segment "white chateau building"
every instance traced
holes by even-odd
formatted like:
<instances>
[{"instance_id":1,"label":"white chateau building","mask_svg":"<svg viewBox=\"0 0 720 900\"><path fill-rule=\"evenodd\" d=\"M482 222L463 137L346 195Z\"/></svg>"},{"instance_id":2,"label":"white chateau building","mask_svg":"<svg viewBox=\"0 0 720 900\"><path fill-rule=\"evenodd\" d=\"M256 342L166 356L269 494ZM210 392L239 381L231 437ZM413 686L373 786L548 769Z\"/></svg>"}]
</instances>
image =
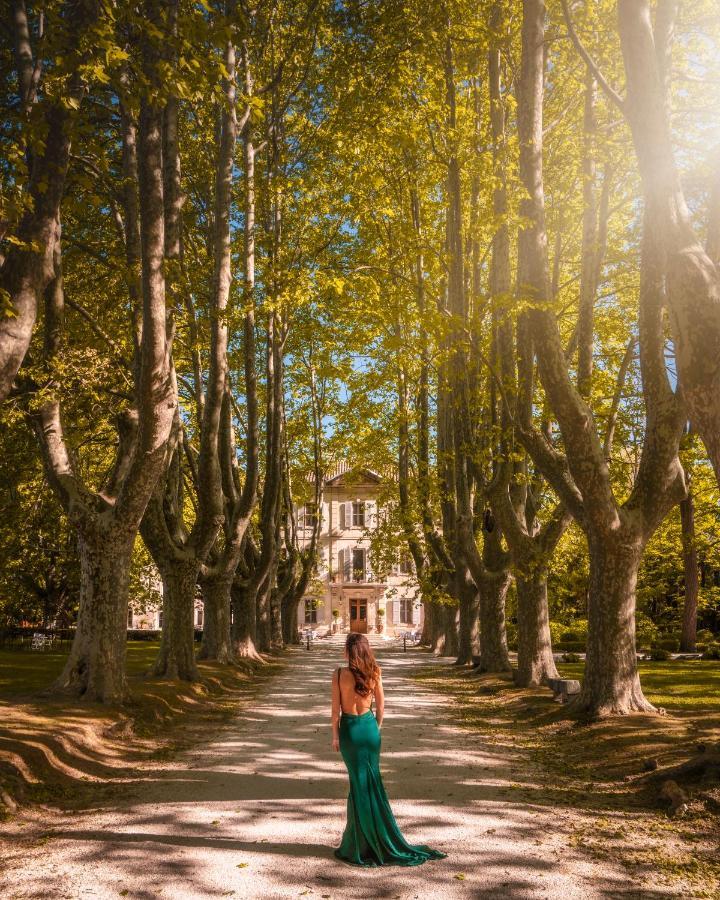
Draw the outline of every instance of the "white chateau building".
<instances>
[{"instance_id":1,"label":"white chateau building","mask_svg":"<svg viewBox=\"0 0 720 900\"><path fill-rule=\"evenodd\" d=\"M368 633L381 630L391 634L420 628L422 623L422 605L419 600L419 590L409 558L398 561L387 575L375 575L370 566L370 534L377 526L381 476L367 469L354 470L344 464L337 467L325 480L321 516L321 528L318 546L318 569L317 576L299 605L298 622L301 628L310 627L323 631L335 624L338 630ZM301 545L309 543L316 510L307 505L299 508L297 518ZM339 611L339 617L333 617L333 610Z\"/></svg>"},{"instance_id":2,"label":"white chateau building","mask_svg":"<svg viewBox=\"0 0 720 900\"><path fill-rule=\"evenodd\" d=\"M310 627L323 632L334 626L341 631L375 632L381 629L390 634L417 629L422 626L422 605L419 600L419 590L409 558L398 561L387 575L374 575L369 564L370 532L377 527L378 499L382 478L368 469L354 470L342 463L325 479L321 526L318 548L318 571L299 606L298 621L300 628ZM162 629L162 583L158 575L149 578L149 586L157 596L157 600L138 604L130 603L127 625L128 629ZM297 509L300 545L309 543L315 511L308 505ZM199 596L195 600L194 623L196 628L203 628L203 604ZM333 609L339 611L339 617L333 618Z\"/></svg>"}]
</instances>

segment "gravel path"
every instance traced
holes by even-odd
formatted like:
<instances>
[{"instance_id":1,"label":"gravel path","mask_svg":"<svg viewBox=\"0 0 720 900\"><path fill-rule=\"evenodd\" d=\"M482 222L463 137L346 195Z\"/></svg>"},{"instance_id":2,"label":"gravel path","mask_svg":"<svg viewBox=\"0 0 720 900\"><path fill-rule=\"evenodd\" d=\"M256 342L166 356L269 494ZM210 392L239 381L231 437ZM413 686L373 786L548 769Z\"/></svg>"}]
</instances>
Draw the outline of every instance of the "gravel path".
<instances>
[{"instance_id":1,"label":"gravel path","mask_svg":"<svg viewBox=\"0 0 720 900\"><path fill-rule=\"evenodd\" d=\"M267 684L257 702L210 742L156 769L145 771L131 788L95 809L44 824L53 834L13 859L0 878L2 898L211 898L229 896L244 898L318 897L325 898L560 898L564 900L617 897L657 898L668 894L631 884L626 870L591 860L568 845L569 823L579 814L533 805L513 795L513 785L533 780L512 748L484 747L457 724L456 711L448 699L419 686L408 675L428 660L421 652L406 652L374 639L386 686L387 717L383 730L382 775L399 824L412 843L427 843L448 853L448 859L409 869L359 870L336 861L332 855L345 823L346 775L341 757L331 750L328 715L330 676L342 659L341 641L317 644L311 652L294 649L283 672Z\"/></svg>"}]
</instances>

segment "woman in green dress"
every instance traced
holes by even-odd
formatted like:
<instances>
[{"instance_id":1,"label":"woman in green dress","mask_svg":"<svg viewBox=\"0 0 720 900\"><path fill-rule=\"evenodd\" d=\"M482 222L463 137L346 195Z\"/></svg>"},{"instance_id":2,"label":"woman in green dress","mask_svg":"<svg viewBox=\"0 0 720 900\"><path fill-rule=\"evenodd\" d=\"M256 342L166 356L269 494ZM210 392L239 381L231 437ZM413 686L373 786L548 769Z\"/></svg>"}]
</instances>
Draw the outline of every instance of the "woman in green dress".
<instances>
[{"instance_id":1,"label":"woman in green dress","mask_svg":"<svg viewBox=\"0 0 720 900\"><path fill-rule=\"evenodd\" d=\"M350 787L347 804L347 822L340 846L334 853L337 858L352 864L362 866L398 865L409 866L419 865L430 859L444 858L445 854L425 846L408 844L395 821L383 784L379 767L384 700L381 672L366 636L358 633L350 633L344 650L348 665L332 674L332 711L333 749L341 752L349 774ZM375 715L371 710L373 697L376 703Z\"/></svg>"}]
</instances>

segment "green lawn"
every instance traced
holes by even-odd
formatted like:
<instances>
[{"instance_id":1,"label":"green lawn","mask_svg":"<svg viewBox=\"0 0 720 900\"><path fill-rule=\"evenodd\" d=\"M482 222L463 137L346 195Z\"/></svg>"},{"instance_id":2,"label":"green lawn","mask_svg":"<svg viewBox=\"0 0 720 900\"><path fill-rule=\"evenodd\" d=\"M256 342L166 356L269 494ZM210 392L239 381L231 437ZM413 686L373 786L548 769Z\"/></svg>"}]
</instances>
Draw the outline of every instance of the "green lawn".
<instances>
[{"instance_id":1,"label":"green lawn","mask_svg":"<svg viewBox=\"0 0 720 900\"><path fill-rule=\"evenodd\" d=\"M64 664L69 648L60 651L32 651L28 649L0 649L0 698L9 699L38 692L48 687L60 673ZM141 641L128 641L127 646L127 671L130 676L141 675L151 667L159 646L157 642Z\"/></svg>"},{"instance_id":2,"label":"green lawn","mask_svg":"<svg viewBox=\"0 0 720 900\"><path fill-rule=\"evenodd\" d=\"M644 661L639 663L641 681L644 692L649 701L655 705L674 712L684 711L697 712L704 710L720 713L720 661L706 660L684 661ZM562 663L557 666L563 677L582 679L584 663Z\"/></svg>"}]
</instances>

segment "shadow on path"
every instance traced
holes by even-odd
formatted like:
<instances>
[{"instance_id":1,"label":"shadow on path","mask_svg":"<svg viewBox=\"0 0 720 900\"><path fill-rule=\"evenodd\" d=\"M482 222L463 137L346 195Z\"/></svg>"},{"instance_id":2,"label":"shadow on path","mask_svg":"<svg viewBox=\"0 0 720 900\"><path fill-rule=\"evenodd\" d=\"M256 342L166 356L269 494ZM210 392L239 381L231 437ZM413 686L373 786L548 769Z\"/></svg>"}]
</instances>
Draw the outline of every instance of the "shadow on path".
<instances>
[{"instance_id":1,"label":"shadow on path","mask_svg":"<svg viewBox=\"0 0 720 900\"><path fill-rule=\"evenodd\" d=\"M382 757L382 775L396 816L410 843L427 843L447 853L449 858L414 868L358 869L340 864L332 855L344 828L347 781L341 757L331 749L329 718L331 676L342 660L342 642L334 640L306 650L290 649L288 666L264 688L256 703L214 739L160 768L147 770L110 802L61 823L7 875L19 897L75 897L195 898L225 896L256 898L311 896L335 898L561 898L565 900L618 897L660 898L671 894L642 887L644 872L628 875L569 850L567 833L554 810L528 801L518 790L538 788L521 755L512 748L480 746L472 733L460 728L452 702L413 681L412 670L428 662L422 651L407 652L376 641L387 694Z\"/></svg>"}]
</instances>

